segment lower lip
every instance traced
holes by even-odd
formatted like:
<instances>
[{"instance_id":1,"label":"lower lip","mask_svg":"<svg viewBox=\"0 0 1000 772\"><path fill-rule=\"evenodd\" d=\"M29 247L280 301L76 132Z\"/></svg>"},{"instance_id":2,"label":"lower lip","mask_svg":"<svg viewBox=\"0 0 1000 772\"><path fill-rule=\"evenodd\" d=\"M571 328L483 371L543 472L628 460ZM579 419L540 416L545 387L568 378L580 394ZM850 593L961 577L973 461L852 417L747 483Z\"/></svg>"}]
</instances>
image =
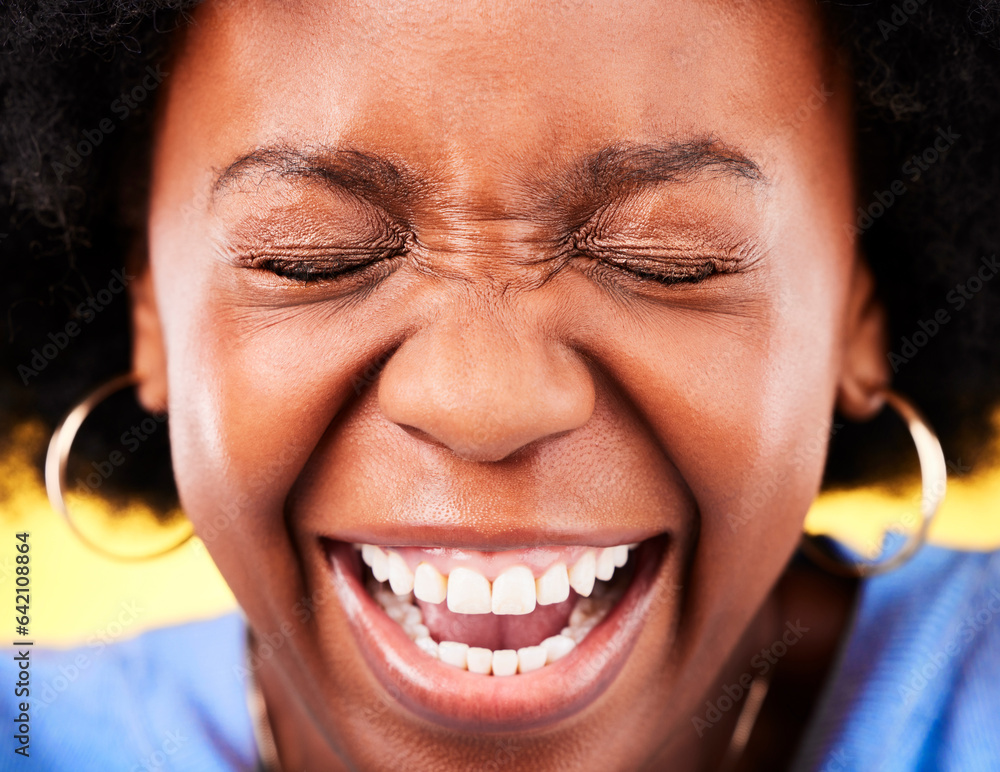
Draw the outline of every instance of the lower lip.
<instances>
[{"instance_id":1,"label":"lower lip","mask_svg":"<svg viewBox=\"0 0 1000 772\"><path fill-rule=\"evenodd\" d=\"M668 545L666 536L644 542L636 551L634 576L622 599L569 655L535 672L503 677L478 675L442 663L419 650L398 625L388 617L364 589L360 579L360 565L355 550L345 542L324 541L328 563L333 575L333 586L368 666L389 694L417 716L450 729L465 731L520 731L546 727L575 714L597 700L624 666L642 629L655 596L655 587Z\"/></svg>"}]
</instances>

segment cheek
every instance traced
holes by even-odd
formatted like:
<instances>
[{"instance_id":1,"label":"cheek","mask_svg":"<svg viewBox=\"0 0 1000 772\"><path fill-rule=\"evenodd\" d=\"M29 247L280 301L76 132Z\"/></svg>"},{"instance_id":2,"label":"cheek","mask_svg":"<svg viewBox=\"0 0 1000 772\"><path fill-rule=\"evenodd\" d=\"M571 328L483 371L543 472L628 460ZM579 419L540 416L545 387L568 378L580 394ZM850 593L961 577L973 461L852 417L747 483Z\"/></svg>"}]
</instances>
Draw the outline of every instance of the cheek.
<instances>
[{"instance_id":1,"label":"cheek","mask_svg":"<svg viewBox=\"0 0 1000 772\"><path fill-rule=\"evenodd\" d=\"M631 400L650 423L661 448L686 485L698 513L678 545L689 557L691 570L686 587L695 607L707 613L688 632L697 640L732 641L732 634L713 628L724 620L728 630L739 630L770 589L797 544L805 516L820 486L831 425L840 357L842 323L850 259L833 248L789 237L784 243L791 244L754 278L713 311L659 309L649 314L609 314L586 325L602 333L581 341L628 391Z\"/></svg>"},{"instance_id":2,"label":"cheek","mask_svg":"<svg viewBox=\"0 0 1000 772\"><path fill-rule=\"evenodd\" d=\"M235 313L214 301L178 325L177 339L184 342L182 357L172 357L169 362L170 398L176 472L183 502L195 521L220 508L236 508L259 519L280 513L283 500L321 430L316 414L329 410L332 403L343 399L344 383L334 378L319 379L321 375L346 369L330 350L311 339L303 325L277 325L266 331L247 332Z\"/></svg>"},{"instance_id":3,"label":"cheek","mask_svg":"<svg viewBox=\"0 0 1000 772\"><path fill-rule=\"evenodd\" d=\"M392 311L376 298L362 316L341 313L330 303L285 308L251 301L226 267L216 265L210 255L193 251L162 251L153 262L167 351L170 427L175 476L183 507L213 552L275 558L290 544L284 516L285 501L320 440L342 409L372 377L372 363L378 361L386 339L382 334L393 325Z\"/></svg>"}]
</instances>

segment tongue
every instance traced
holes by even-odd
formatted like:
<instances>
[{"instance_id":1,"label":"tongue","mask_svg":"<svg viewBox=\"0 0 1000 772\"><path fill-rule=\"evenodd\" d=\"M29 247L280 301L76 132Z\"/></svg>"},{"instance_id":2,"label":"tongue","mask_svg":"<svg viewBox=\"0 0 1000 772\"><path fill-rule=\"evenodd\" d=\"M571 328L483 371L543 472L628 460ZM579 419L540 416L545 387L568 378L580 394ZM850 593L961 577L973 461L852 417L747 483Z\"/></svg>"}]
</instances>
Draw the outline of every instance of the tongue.
<instances>
[{"instance_id":1,"label":"tongue","mask_svg":"<svg viewBox=\"0 0 1000 772\"><path fill-rule=\"evenodd\" d=\"M558 634L566 626L578 596L571 591L569 599L560 603L538 606L531 613L522 615L458 614L450 611L445 603L433 604L416 600L423 614L423 621L435 641L454 641L494 650L513 649L540 644L544 639Z\"/></svg>"}]
</instances>

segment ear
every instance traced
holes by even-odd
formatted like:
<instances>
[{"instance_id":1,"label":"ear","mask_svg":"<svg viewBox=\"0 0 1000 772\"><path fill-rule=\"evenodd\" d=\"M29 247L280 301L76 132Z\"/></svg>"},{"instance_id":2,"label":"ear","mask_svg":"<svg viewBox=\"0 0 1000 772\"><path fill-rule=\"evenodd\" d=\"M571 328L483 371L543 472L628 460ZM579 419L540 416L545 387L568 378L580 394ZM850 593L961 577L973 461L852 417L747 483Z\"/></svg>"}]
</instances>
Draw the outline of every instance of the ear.
<instances>
[{"instance_id":1,"label":"ear","mask_svg":"<svg viewBox=\"0 0 1000 772\"><path fill-rule=\"evenodd\" d=\"M131 250L127 264L127 271L131 277L129 285L132 337L132 368L137 380L137 391L138 399L143 408L152 413L164 413L167 407L167 380L166 357L161 324L154 293L151 273L144 244Z\"/></svg>"},{"instance_id":2,"label":"ear","mask_svg":"<svg viewBox=\"0 0 1000 772\"><path fill-rule=\"evenodd\" d=\"M846 338L837 393L837 409L849 419L863 421L874 417L884 405L884 392L890 384L888 361L888 326L885 308L876 293L874 278L866 260L860 255L855 263L850 293L848 316L846 320Z\"/></svg>"}]
</instances>

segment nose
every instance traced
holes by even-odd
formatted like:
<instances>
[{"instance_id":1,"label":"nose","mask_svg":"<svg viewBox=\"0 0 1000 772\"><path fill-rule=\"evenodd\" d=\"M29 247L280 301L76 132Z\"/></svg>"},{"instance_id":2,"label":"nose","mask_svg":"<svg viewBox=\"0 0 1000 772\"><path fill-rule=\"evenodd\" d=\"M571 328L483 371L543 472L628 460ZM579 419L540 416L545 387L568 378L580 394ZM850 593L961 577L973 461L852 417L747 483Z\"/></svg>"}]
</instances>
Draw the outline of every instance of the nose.
<instances>
[{"instance_id":1,"label":"nose","mask_svg":"<svg viewBox=\"0 0 1000 772\"><path fill-rule=\"evenodd\" d=\"M566 346L545 338L541 333L515 333L482 319L468 322L438 320L406 340L387 362L380 376L378 398L381 411L390 421L433 439L464 459L479 461L499 461L531 443L582 427L594 413L595 389L592 374L579 354Z\"/></svg>"}]
</instances>

